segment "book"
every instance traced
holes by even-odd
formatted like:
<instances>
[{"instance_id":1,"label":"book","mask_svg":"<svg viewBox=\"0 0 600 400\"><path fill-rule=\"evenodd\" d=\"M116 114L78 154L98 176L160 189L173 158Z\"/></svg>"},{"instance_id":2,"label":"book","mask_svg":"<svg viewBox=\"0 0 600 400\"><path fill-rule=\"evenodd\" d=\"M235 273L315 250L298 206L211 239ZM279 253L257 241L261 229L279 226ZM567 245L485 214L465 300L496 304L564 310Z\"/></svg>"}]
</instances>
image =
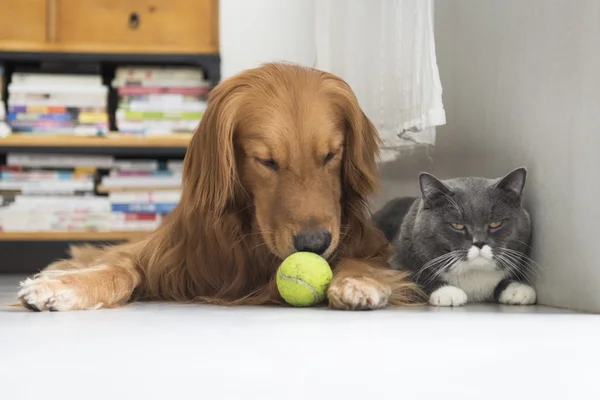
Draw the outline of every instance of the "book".
<instances>
[{"instance_id":1,"label":"book","mask_svg":"<svg viewBox=\"0 0 600 400\"><path fill-rule=\"evenodd\" d=\"M118 106L115 116L116 124L120 132L142 134L174 134L180 132L189 132L194 131L202 118L207 106L206 100L210 90L210 84L205 78L203 71L199 68L179 67L144 67L128 66L117 69L112 85L118 92Z\"/></svg>"},{"instance_id":2,"label":"book","mask_svg":"<svg viewBox=\"0 0 600 400\"><path fill-rule=\"evenodd\" d=\"M84 74L32 73L14 72L12 76L12 81L8 86L8 109L7 122L15 133L37 134L58 134L63 133L90 136L107 134L109 128L108 124L109 120L107 108L108 96L108 87L103 85L102 78L99 74Z\"/></svg>"},{"instance_id":3,"label":"book","mask_svg":"<svg viewBox=\"0 0 600 400\"><path fill-rule=\"evenodd\" d=\"M122 86L117 88L117 92L120 97L123 98L130 96L151 95L161 95L159 94L170 95L177 94L190 96L205 97L210 93L210 89L208 86L186 87L181 87L171 86L167 87L161 86L148 87L134 86Z\"/></svg>"},{"instance_id":4,"label":"book","mask_svg":"<svg viewBox=\"0 0 600 400\"><path fill-rule=\"evenodd\" d=\"M99 95L108 96L108 88L104 86L79 86L51 84L39 85L33 85L35 86L15 84L12 83L8 85L8 90L10 95L15 94L42 94L50 96L53 94L95 95Z\"/></svg>"},{"instance_id":5,"label":"book","mask_svg":"<svg viewBox=\"0 0 600 400\"><path fill-rule=\"evenodd\" d=\"M137 121L117 119L117 126L119 127L119 131L133 134L158 135L184 133L189 133L195 131L199 121L193 120L184 121L186 120L137 120Z\"/></svg>"},{"instance_id":6,"label":"book","mask_svg":"<svg viewBox=\"0 0 600 400\"><path fill-rule=\"evenodd\" d=\"M153 191L131 192L111 192L108 197L111 204L143 203L179 203L181 195L181 190L164 190L160 191Z\"/></svg>"},{"instance_id":7,"label":"book","mask_svg":"<svg viewBox=\"0 0 600 400\"><path fill-rule=\"evenodd\" d=\"M103 176L101 182L102 186L106 188L117 187L150 187L155 186L163 188L166 187L171 187L178 188L181 184L181 175L178 174L169 176L159 176L139 177Z\"/></svg>"},{"instance_id":8,"label":"book","mask_svg":"<svg viewBox=\"0 0 600 400\"><path fill-rule=\"evenodd\" d=\"M136 213L149 213L166 214L171 212L177 205L177 203L114 203L110 205L113 212Z\"/></svg>"},{"instance_id":9,"label":"book","mask_svg":"<svg viewBox=\"0 0 600 400\"><path fill-rule=\"evenodd\" d=\"M45 170L34 170L22 171L0 170L0 181L32 181L49 180L53 181L58 180L72 180L86 178L93 178L94 174L92 173L84 173L76 171Z\"/></svg>"},{"instance_id":10,"label":"book","mask_svg":"<svg viewBox=\"0 0 600 400\"><path fill-rule=\"evenodd\" d=\"M24 194L30 194L35 193L42 194L65 193L78 193L93 192L95 187L93 180L51 180L29 181L6 181L2 180L0 183L0 190L17 190Z\"/></svg>"},{"instance_id":11,"label":"book","mask_svg":"<svg viewBox=\"0 0 600 400\"><path fill-rule=\"evenodd\" d=\"M203 117L203 112L168 111L152 111L142 112L130 111L119 109L116 113L116 118L123 120L130 120L134 121L139 120L189 120L198 121Z\"/></svg>"},{"instance_id":12,"label":"book","mask_svg":"<svg viewBox=\"0 0 600 400\"><path fill-rule=\"evenodd\" d=\"M68 74L70 75L51 73L36 73L14 72L11 77L12 83L14 84L29 85L33 86L38 85L74 85L97 86L102 86L102 79L100 75L76 74Z\"/></svg>"},{"instance_id":13,"label":"book","mask_svg":"<svg viewBox=\"0 0 600 400\"><path fill-rule=\"evenodd\" d=\"M195 113L200 113L199 116L195 116L194 119L201 118L207 107L207 103L203 101L159 102L160 101L142 101L135 100L125 103L120 104L120 110L127 112L151 113L156 112L169 112L176 113L180 112Z\"/></svg>"},{"instance_id":14,"label":"book","mask_svg":"<svg viewBox=\"0 0 600 400\"><path fill-rule=\"evenodd\" d=\"M160 164L158 160L146 160L142 159L138 160L115 160L112 166L111 173L115 171L155 171L160 168Z\"/></svg>"},{"instance_id":15,"label":"book","mask_svg":"<svg viewBox=\"0 0 600 400\"><path fill-rule=\"evenodd\" d=\"M7 153L7 164L10 166L37 167L56 168L62 168L89 167L109 169L112 167L114 160L113 156L93 155L75 155L53 154L19 153Z\"/></svg>"},{"instance_id":16,"label":"book","mask_svg":"<svg viewBox=\"0 0 600 400\"><path fill-rule=\"evenodd\" d=\"M34 106L45 107L88 108L92 107L99 110L106 110L107 102L106 96L102 93L100 95L64 93L11 93L8 99L8 107L12 106L21 108L36 107Z\"/></svg>"},{"instance_id":17,"label":"book","mask_svg":"<svg viewBox=\"0 0 600 400\"><path fill-rule=\"evenodd\" d=\"M200 68L186 67L157 67L121 66L116 70L115 79L129 82L142 81L152 81L168 79L193 80L204 81L205 77L203 72Z\"/></svg>"}]
</instances>

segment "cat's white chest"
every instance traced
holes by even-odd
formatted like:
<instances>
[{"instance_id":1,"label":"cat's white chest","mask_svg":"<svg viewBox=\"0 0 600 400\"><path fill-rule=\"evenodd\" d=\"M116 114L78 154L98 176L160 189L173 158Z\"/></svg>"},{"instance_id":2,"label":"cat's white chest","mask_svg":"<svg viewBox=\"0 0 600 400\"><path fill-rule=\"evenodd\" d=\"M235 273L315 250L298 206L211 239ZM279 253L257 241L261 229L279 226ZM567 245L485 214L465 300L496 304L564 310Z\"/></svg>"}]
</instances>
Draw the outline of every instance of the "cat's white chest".
<instances>
[{"instance_id":1,"label":"cat's white chest","mask_svg":"<svg viewBox=\"0 0 600 400\"><path fill-rule=\"evenodd\" d=\"M462 261L455 264L451 271L441 275L444 281L453 286L458 287L464 291L467 295L469 302L478 302L492 299L494 291L497 286L507 275L506 271L497 270L494 260L483 260L479 259L470 261Z\"/></svg>"}]
</instances>

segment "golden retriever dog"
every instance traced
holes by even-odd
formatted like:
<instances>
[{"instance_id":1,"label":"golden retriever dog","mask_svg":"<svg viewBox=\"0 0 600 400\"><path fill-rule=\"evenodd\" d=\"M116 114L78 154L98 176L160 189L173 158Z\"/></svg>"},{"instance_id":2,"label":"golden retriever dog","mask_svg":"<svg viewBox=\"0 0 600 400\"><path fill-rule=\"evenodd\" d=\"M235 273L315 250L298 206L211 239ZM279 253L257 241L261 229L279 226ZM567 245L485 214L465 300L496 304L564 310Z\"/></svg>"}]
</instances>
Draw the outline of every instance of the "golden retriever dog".
<instances>
[{"instance_id":1,"label":"golden retriever dog","mask_svg":"<svg viewBox=\"0 0 600 400\"><path fill-rule=\"evenodd\" d=\"M386 268L390 245L371 222L367 206L378 182L376 166L379 141L377 132L360 107L350 87L340 78L316 69L287 64L274 63L245 71L220 83L211 93L207 110L191 140L184 162L181 201L156 231L139 241L101 248L89 246L72 248L70 259L58 261L22 283L18 296L23 306L36 311L84 310L118 306L130 301L143 299L224 304L282 304L274 282L274 275L282 260L296 251L315 252L328 260L335 274L327 292L329 306L336 309L376 309L390 304L403 305L412 303L418 290L408 281L405 273Z\"/></svg>"}]
</instances>

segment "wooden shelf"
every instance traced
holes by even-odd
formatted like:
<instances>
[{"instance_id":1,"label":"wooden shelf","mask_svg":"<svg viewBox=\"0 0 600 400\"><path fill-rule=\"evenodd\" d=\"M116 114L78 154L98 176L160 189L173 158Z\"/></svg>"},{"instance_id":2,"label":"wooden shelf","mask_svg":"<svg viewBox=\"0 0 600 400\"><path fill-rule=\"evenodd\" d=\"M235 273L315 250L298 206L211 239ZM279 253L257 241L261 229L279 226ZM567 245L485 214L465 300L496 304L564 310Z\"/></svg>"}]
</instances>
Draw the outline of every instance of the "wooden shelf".
<instances>
[{"instance_id":1,"label":"wooden shelf","mask_svg":"<svg viewBox=\"0 0 600 400\"><path fill-rule=\"evenodd\" d=\"M160 136L141 136L112 133L104 137L95 137L59 135L55 136L24 134L13 134L4 138L0 138L0 147L75 147L79 148L84 147L129 147L164 148L168 147L173 148L187 147L193 134L175 134Z\"/></svg>"},{"instance_id":2,"label":"wooden shelf","mask_svg":"<svg viewBox=\"0 0 600 400\"><path fill-rule=\"evenodd\" d=\"M0 232L0 241L52 241L56 242L65 241L118 241L138 239L152 232Z\"/></svg>"}]
</instances>

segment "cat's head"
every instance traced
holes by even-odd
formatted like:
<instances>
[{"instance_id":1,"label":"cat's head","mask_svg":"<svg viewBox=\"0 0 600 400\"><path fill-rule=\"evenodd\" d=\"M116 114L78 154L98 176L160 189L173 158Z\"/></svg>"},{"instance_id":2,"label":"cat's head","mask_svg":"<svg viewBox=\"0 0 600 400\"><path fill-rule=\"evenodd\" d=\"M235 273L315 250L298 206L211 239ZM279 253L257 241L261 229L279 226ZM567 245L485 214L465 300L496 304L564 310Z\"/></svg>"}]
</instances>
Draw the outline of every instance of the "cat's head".
<instances>
[{"instance_id":1,"label":"cat's head","mask_svg":"<svg viewBox=\"0 0 600 400\"><path fill-rule=\"evenodd\" d=\"M475 177L450 179L442 181L427 173L420 174L419 179L422 196L418 219L418 229L432 241L429 250L435 250L436 255L453 253L455 261L467 262L470 267L493 268L507 264L499 262L504 257L512 257L511 251L523 252L529 239L530 227L528 213L522 208L522 197L527 175L526 168L518 168L502 178L490 179Z\"/></svg>"}]
</instances>

